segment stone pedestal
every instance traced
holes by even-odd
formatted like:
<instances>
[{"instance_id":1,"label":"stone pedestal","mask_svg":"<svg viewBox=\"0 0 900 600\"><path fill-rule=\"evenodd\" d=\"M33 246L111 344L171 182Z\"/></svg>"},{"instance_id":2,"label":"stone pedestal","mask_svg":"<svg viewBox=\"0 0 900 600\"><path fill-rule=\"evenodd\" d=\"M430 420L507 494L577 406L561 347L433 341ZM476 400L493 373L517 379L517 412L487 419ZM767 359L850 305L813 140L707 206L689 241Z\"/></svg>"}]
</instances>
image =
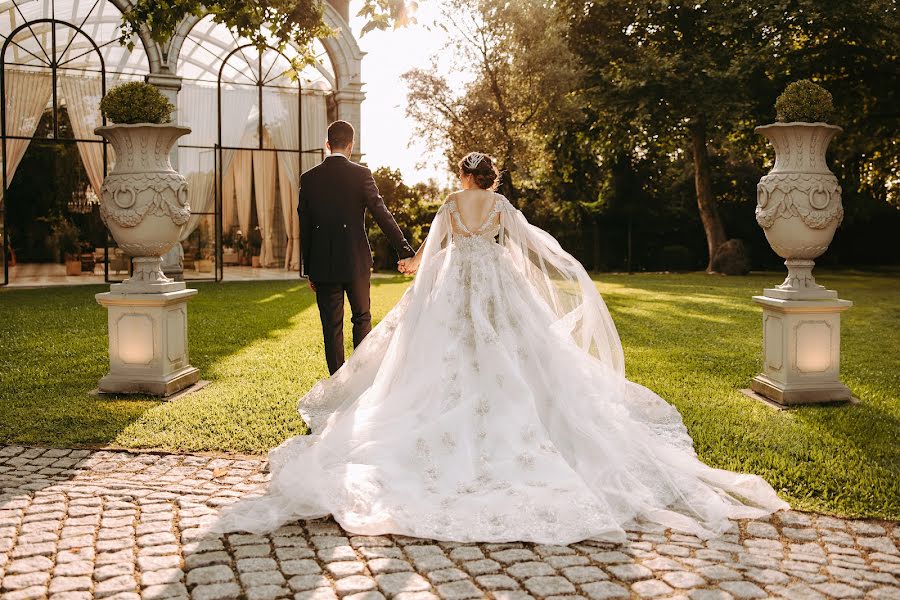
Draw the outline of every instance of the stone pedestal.
<instances>
[{"instance_id":1,"label":"stone pedestal","mask_svg":"<svg viewBox=\"0 0 900 600\"><path fill-rule=\"evenodd\" d=\"M839 381L840 350L840 313L852 306L852 301L837 299L795 300L755 295L752 300L763 307L763 371L750 382L752 390L781 405L793 405L851 400L851 391Z\"/></svg>"},{"instance_id":2,"label":"stone pedestal","mask_svg":"<svg viewBox=\"0 0 900 600\"><path fill-rule=\"evenodd\" d=\"M187 331L187 303L198 291L186 288L184 283L167 281L166 291L145 293L140 290L131 290L124 284L112 286L114 291L96 294L96 301L108 309L110 372L100 380L99 391L106 393L140 393L167 397L199 381L199 370L189 365Z\"/></svg>"}]
</instances>

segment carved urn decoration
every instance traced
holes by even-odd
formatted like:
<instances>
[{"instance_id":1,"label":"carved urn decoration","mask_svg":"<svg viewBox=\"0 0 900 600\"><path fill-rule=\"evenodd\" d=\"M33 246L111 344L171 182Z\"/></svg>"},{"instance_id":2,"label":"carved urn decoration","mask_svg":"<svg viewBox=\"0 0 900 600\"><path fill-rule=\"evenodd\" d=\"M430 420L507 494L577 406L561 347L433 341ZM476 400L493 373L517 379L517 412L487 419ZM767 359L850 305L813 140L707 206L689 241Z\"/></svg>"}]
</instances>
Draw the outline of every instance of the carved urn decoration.
<instances>
[{"instance_id":1,"label":"carved urn decoration","mask_svg":"<svg viewBox=\"0 0 900 600\"><path fill-rule=\"evenodd\" d=\"M840 314L853 305L850 301L838 298L836 292L817 284L812 274L815 259L826 251L843 216L840 185L826 164L825 155L830 141L841 129L825 122L833 112L832 97L825 89L807 79L789 84L776 103L779 122L754 129L767 137L777 153L774 167L758 182L756 218L773 250L785 260L789 272L783 283L752 298L762 308L763 342L762 371L751 380L751 393L779 406L852 400L852 393L840 380Z\"/></svg>"},{"instance_id":2,"label":"carved urn decoration","mask_svg":"<svg viewBox=\"0 0 900 600\"><path fill-rule=\"evenodd\" d=\"M161 257L177 243L190 216L187 182L184 176L173 169L169 158L172 148L179 138L191 132L190 128L171 124L127 124L100 127L94 130L110 142L115 152L116 159L115 166L105 179L101 191L100 214L120 248L134 259L134 274L124 283L130 287L162 285L173 281L164 275L161 269Z\"/></svg>"},{"instance_id":3,"label":"carved urn decoration","mask_svg":"<svg viewBox=\"0 0 900 600\"><path fill-rule=\"evenodd\" d=\"M775 149L776 159L773 169L759 181L757 188L756 219L774 251L785 260L789 272L785 281L771 290L766 290L768 296L789 299L836 298L836 293L816 284L812 271L815 259L826 251L843 216L840 185L826 164L825 155L829 142L842 128L824 123L791 122L774 124L758 127L754 130L767 138Z\"/></svg>"},{"instance_id":4,"label":"carved urn decoration","mask_svg":"<svg viewBox=\"0 0 900 600\"><path fill-rule=\"evenodd\" d=\"M179 242L190 216L187 180L171 165L170 154L176 141L192 130L169 123L174 107L157 88L146 82L128 82L113 89L102 99L100 107L105 117L116 124L95 129L95 133L105 138L113 147L116 157L115 166L107 175L101 189L100 214L121 250L133 257L133 275L121 284L113 284L109 292L95 294L96 301L107 309L110 370L99 382L99 393L137 393L165 397L190 387L199 380L199 371L189 364L187 302L198 292L165 276L161 268L161 257Z\"/></svg>"}]
</instances>

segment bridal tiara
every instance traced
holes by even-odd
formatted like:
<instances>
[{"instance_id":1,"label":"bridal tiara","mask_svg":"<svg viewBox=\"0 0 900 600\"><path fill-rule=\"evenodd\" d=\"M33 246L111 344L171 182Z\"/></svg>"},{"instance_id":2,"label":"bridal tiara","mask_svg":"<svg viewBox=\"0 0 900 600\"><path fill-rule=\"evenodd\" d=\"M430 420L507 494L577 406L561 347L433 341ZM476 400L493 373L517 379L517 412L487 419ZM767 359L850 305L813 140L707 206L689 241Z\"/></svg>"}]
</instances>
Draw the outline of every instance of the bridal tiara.
<instances>
[{"instance_id":1,"label":"bridal tiara","mask_svg":"<svg viewBox=\"0 0 900 600\"><path fill-rule=\"evenodd\" d=\"M464 162L465 167L470 170L474 170L480 163L486 155L480 152L473 152L465 157Z\"/></svg>"}]
</instances>

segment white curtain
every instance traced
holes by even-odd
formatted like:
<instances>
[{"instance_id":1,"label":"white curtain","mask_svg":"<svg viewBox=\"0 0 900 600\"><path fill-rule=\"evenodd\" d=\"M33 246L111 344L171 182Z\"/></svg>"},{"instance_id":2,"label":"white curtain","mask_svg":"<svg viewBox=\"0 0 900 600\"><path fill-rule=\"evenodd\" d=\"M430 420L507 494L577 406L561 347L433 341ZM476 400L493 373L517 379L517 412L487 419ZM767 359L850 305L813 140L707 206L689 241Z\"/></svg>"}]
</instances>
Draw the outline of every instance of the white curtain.
<instances>
[{"instance_id":1,"label":"white curtain","mask_svg":"<svg viewBox=\"0 0 900 600\"><path fill-rule=\"evenodd\" d=\"M254 185L258 223L262 237L262 245L260 257L260 264L264 267L274 266L273 239L273 229L276 189L276 152L258 150L253 152L252 156Z\"/></svg>"},{"instance_id":2,"label":"white curtain","mask_svg":"<svg viewBox=\"0 0 900 600\"><path fill-rule=\"evenodd\" d=\"M215 151L213 147L217 138L216 88L202 85L184 84L178 95L178 107L179 121L193 130L179 142L179 146L208 146L205 148L179 147L178 156L179 170L188 180L188 197L192 214L181 235L181 240L187 239L205 217L202 213L214 212L215 188Z\"/></svg>"},{"instance_id":3,"label":"white curtain","mask_svg":"<svg viewBox=\"0 0 900 600\"><path fill-rule=\"evenodd\" d=\"M323 149L327 135L328 120L325 94L318 92L303 93L303 121L302 125L303 133L303 150ZM317 153L307 153L302 155L302 172L311 169L321 161L321 155Z\"/></svg>"},{"instance_id":4,"label":"white curtain","mask_svg":"<svg viewBox=\"0 0 900 600\"><path fill-rule=\"evenodd\" d=\"M99 105L102 98L102 83L99 77L63 75L59 79L59 86L62 96L65 100L67 112L76 138L85 140L94 139L102 141L101 137L94 135L94 129L102 124L102 120ZM77 147L92 188L98 197L105 176L103 161L103 143L77 142Z\"/></svg>"},{"instance_id":5,"label":"white curtain","mask_svg":"<svg viewBox=\"0 0 900 600\"><path fill-rule=\"evenodd\" d=\"M52 92L52 81L49 73L20 71L7 69L3 73L6 96L6 133L10 136L32 137L49 102ZM7 162L5 166L7 182L11 182L19 164L27 149L31 139L6 139Z\"/></svg>"},{"instance_id":6,"label":"white curtain","mask_svg":"<svg viewBox=\"0 0 900 600\"><path fill-rule=\"evenodd\" d=\"M253 180L252 167L252 151L245 150L230 153L233 157L229 173L233 179L235 192L236 212L240 230L245 237L249 235L251 218L252 198L252 184Z\"/></svg>"},{"instance_id":7,"label":"white curtain","mask_svg":"<svg viewBox=\"0 0 900 600\"><path fill-rule=\"evenodd\" d=\"M278 181L282 216L287 237L284 268L299 269L300 253L298 216L296 210L300 173L311 168L320 161L319 154L302 154L300 161L294 152L278 152ZM301 150L298 130L299 108L297 102L297 93L269 89L264 91L264 125L276 148L288 150ZM316 93L304 93L302 97L303 139L302 149L323 148L327 130L327 109L324 95Z\"/></svg>"},{"instance_id":8,"label":"white curtain","mask_svg":"<svg viewBox=\"0 0 900 600\"><path fill-rule=\"evenodd\" d=\"M299 236L299 220L296 208L298 199L297 172L299 172L299 161L297 155L293 153L281 152L279 156L278 167L278 178L281 210L285 229L287 233L287 243L285 251L284 269L299 270L300 251Z\"/></svg>"},{"instance_id":9,"label":"white curtain","mask_svg":"<svg viewBox=\"0 0 900 600\"><path fill-rule=\"evenodd\" d=\"M294 152L278 152L278 180L280 204L284 227L287 234L284 268L291 269L299 264L299 223L296 206L300 164ZM272 89L264 90L265 112L264 125L276 148L287 150L299 150L298 118L299 108L297 102L297 93L284 92Z\"/></svg>"},{"instance_id":10,"label":"white curtain","mask_svg":"<svg viewBox=\"0 0 900 600\"><path fill-rule=\"evenodd\" d=\"M223 180L223 226L226 213L231 215L230 226L235 216L241 233L246 237L249 233L251 217L252 191L252 156L250 151L223 150L222 158ZM258 104L258 97L256 89L239 86L223 89L222 122L222 146L252 147L257 144L258 130L257 126ZM226 201L231 206L224 206ZM218 105L214 102L213 109Z\"/></svg>"},{"instance_id":11,"label":"white curtain","mask_svg":"<svg viewBox=\"0 0 900 600\"><path fill-rule=\"evenodd\" d=\"M179 168L188 180L190 205L194 213L213 212L215 197L215 152L212 148L219 142L218 121L218 92L215 86L185 83L178 95L179 119L181 123L190 127L193 131L180 142L182 146L204 146L205 148L179 148ZM255 89L236 87L226 89L222 91L223 103L221 110L222 142L224 146L255 145L256 125L251 123L253 110L258 101ZM244 235L248 233L250 217L250 189L251 167L249 154L232 166L236 154L234 150L223 150L223 230L231 226L235 212L234 198L237 191L237 210L238 222ZM182 235L185 240L193 231L203 217L197 214L191 217ZM241 210L242 202L246 206Z\"/></svg>"},{"instance_id":12,"label":"white curtain","mask_svg":"<svg viewBox=\"0 0 900 600\"><path fill-rule=\"evenodd\" d=\"M233 169L231 169L224 174L222 184L222 221L223 231L227 232L231 229L235 222L235 190Z\"/></svg>"}]
</instances>

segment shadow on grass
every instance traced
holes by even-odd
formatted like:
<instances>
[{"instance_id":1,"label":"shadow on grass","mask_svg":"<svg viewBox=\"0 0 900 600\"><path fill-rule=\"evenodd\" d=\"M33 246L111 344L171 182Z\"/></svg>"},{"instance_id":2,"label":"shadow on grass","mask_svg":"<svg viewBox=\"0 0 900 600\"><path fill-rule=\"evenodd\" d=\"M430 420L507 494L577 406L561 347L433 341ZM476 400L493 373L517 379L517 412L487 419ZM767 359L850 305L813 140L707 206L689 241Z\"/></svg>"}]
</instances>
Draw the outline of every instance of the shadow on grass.
<instances>
[{"instance_id":1,"label":"shadow on grass","mask_svg":"<svg viewBox=\"0 0 900 600\"><path fill-rule=\"evenodd\" d=\"M88 394L108 370L108 348L105 310L95 302L94 295L108 289L103 285L20 290L7 289L0 292L0 442L58 446L97 446L113 443L121 431L137 420L147 411L164 404L157 399L137 396L92 396ZM228 357L290 325L296 316L314 305L314 296L300 280L265 283L193 284L200 292L189 304L189 350L191 363L200 369L202 378L210 378L217 364Z\"/></svg>"}]
</instances>

